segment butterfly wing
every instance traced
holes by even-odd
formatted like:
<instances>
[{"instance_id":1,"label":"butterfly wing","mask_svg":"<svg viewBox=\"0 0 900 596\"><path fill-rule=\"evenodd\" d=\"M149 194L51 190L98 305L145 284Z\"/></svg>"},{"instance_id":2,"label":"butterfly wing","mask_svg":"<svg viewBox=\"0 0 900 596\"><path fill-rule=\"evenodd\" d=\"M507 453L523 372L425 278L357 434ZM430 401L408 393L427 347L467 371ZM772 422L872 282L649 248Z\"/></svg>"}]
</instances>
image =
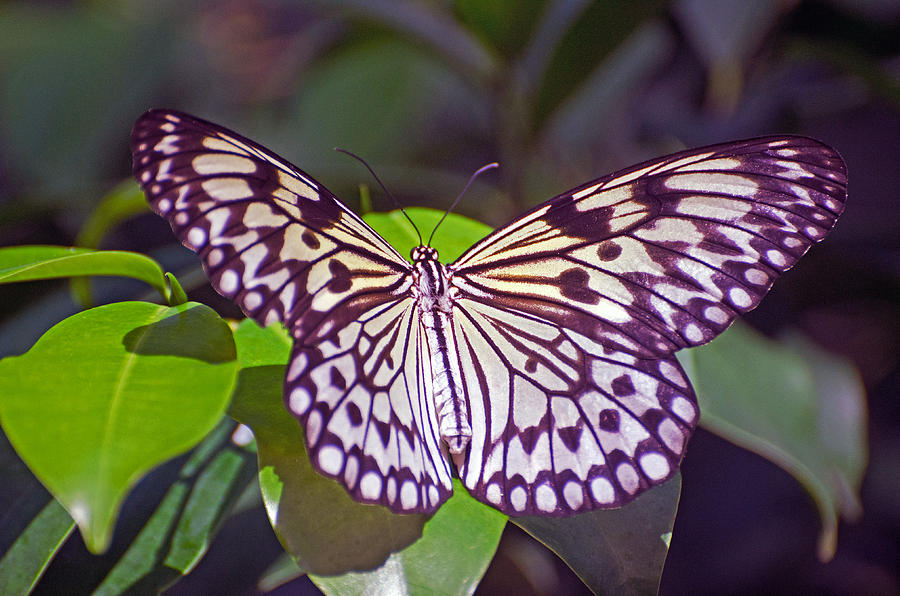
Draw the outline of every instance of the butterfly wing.
<instances>
[{"instance_id":1,"label":"butterfly wing","mask_svg":"<svg viewBox=\"0 0 900 596\"><path fill-rule=\"evenodd\" d=\"M691 150L644 163L586 184L552 199L477 243L451 266L452 283L460 290L454 327L473 425L471 450L457 462L462 480L472 494L510 514L562 514L618 506L673 475L698 417L696 398L673 353L680 348L704 344L723 331L737 315L756 307L776 277L829 232L843 208L846 191L846 169L838 153L816 141L798 137L770 137Z\"/></svg>"},{"instance_id":2,"label":"butterfly wing","mask_svg":"<svg viewBox=\"0 0 900 596\"><path fill-rule=\"evenodd\" d=\"M173 110L150 110L137 121L132 136L135 175L155 212L167 219L181 242L200 256L212 286L260 324L283 323L295 339L285 383L285 402L304 428L311 461L319 471L342 482L358 501L383 503L399 512L433 511L452 491L449 469L436 440L426 344L420 334L419 314L410 297L411 267L387 242L307 174L255 143L222 127Z\"/></svg>"}]
</instances>

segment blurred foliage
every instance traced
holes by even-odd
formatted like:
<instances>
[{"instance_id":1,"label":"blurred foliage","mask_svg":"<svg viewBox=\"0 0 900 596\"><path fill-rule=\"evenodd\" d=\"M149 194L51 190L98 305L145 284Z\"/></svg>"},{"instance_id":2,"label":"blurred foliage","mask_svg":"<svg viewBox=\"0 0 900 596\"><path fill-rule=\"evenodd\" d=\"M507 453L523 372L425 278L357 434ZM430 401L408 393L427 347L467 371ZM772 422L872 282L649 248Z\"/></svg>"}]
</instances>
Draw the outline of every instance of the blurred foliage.
<instances>
[{"instance_id":1,"label":"blurred foliage","mask_svg":"<svg viewBox=\"0 0 900 596\"><path fill-rule=\"evenodd\" d=\"M834 235L787 275L750 319L770 334L792 325L857 365L871 399L871 476L863 482L862 521L838 547L835 563L825 567L814 559L817 528L814 507L801 490L780 488L772 476L754 477L742 494L755 494L760 515L775 535L749 536L733 519L749 515L748 506L697 507L697 494L714 492L717 484L692 485L708 465L722 478L746 461L719 461L725 450L690 450L684 468L684 495L661 591L758 590L854 592L863 582L874 594L900 591L893 564L900 556L900 524L894 496L900 491L896 470L900 382L900 216L895 197L900 177L895 161L900 128L900 4L890 0L771 0L756 2L701 0L610 2L518 0L311 0L209 0L202 2L103 0L91 2L8 2L0 5L0 244L72 244L79 237L98 247L149 252L180 277L190 295L229 315L237 312L207 288L195 258L177 245L165 224L152 216L133 217L133 200L92 209L129 175L128 133L135 118L148 107L175 107L234 128L285 155L356 207L358 183L370 181L359 164L329 150L338 145L364 156L404 204L445 208L477 167L496 159L502 168L481 178L458 209L493 226L576 184L643 159L688 146L777 132L808 134L836 146L848 161L851 183L848 209ZM89 592L112 570L165 493L155 485L178 473L178 463L152 474L125 507L110 554L95 559L71 538L37 590L65 585L71 593ZM52 325L80 309L63 283L31 282L0 289L0 356L23 353ZM281 551L266 523L253 535L262 510L257 502L252 520L230 539L238 545L251 534L264 546L234 559L213 550L182 583L183 591L249 591ZM513 587L539 594L584 589L548 550L537 553L510 529L482 585L485 593ZM2 484L0 510L25 494L42 494L33 507L15 516L53 525L60 541L70 532L35 484L16 493ZM143 284L96 279L90 289L98 304L145 295ZM29 477L7 446L3 449L3 479ZM25 529L9 517L0 523L0 548ZM392 206L380 192L373 193L376 211ZM796 510L811 511L809 523L798 527ZM825 376L834 366L810 367ZM227 524L219 540L228 543Z\"/></svg>"}]
</instances>

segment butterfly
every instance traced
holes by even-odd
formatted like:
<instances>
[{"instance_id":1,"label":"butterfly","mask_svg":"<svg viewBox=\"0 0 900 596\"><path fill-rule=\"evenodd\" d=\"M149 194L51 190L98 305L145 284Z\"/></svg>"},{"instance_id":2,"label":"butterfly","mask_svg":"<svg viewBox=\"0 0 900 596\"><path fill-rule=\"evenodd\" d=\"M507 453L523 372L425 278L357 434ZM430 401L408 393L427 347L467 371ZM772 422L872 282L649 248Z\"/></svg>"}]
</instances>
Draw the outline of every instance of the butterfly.
<instances>
[{"instance_id":1,"label":"butterfly","mask_svg":"<svg viewBox=\"0 0 900 596\"><path fill-rule=\"evenodd\" d=\"M793 136L772 136L691 149L636 165L578 186L534 208L482 239L447 266L433 247L414 247L409 261L312 177L271 151L226 128L174 110L150 110L137 120L131 139L135 174L153 210L166 219L182 243L199 255L212 286L262 325L282 323L294 339L284 382L284 404L300 422L312 464L321 474L339 481L358 502L381 504L398 513L433 513L451 494L454 473L472 496L507 514L563 516L622 505L675 474L699 415L695 394L674 352L711 341L739 315L757 306L776 278L828 234L844 207L847 169L837 152L816 140Z\"/></svg>"}]
</instances>

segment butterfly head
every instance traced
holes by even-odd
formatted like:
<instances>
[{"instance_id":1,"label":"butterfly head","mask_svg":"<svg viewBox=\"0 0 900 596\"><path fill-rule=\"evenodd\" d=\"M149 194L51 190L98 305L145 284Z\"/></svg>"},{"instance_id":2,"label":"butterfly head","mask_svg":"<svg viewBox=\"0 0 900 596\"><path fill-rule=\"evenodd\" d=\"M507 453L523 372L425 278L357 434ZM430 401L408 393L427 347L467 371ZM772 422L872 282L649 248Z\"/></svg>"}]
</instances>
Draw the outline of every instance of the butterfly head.
<instances>
[{"instance_id":1,"label":"butterfly head","mask_svg":"<svg viewBox=\"0 0 900 596\"><path fill-rule=\"evenodd\" d=\"M420 263L426 261L437 261L439 257L437 250L431 247L420 245L412 249L410 253L411 260L415 263Z\"/></svg>"}]
</instances>

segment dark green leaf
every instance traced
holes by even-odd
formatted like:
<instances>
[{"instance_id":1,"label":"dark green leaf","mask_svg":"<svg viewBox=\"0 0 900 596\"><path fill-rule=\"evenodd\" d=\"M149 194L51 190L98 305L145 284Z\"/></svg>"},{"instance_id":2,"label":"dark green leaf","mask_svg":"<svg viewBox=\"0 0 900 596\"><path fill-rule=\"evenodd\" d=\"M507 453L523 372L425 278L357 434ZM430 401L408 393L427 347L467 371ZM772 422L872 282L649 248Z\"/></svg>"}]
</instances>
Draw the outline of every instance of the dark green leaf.
<instances>
[{"instance_id":1,"label":"dark green leaf","mask_svg":"<svg viewBox=\"0 0 900 596\"><path fill-rule=\"evenodd\" d=\"M511 518L514 522L558 554L596 594L656 594L670 543L681 490L680 473L669 481L645 493L629 504L619 509L593 512L561 519L534 517Z\"/></svg>"},{"instance_id":2,"label":"dark green leaf","mask_svg":"<svg viewBox=\"0 0 900 596\"><path fill-rule=\"evenodd\" d=\"M735 324L730 330L709 344L692 350L684 357L700 401L701 425L724 438L759 454L783 468L803 484L818 506L823 526L819 544L819 557L829 559L833 554L836 543L837 519L843 501L849 494L855 500L865 463L865 407L862 387L852 367L833 357L826 356L807 343L791 346L767 340L743 325Z\"/></svg>"},{"instance_id":3,"label":"dark green leaf","mask_svg":"<svg viewBox=\"0 0 900 596\"><path fill-rule=\"evenodd\" d=\"M109 594L158 592L184 574L189 572L206 551L223 519L228 515L239 498L239 487L255 475L255 460L243 450L237 449L228 441L234 426L233 421L223 418L218 427L205 438L193 451L164 497L138 535L95 592L95 596ZM240 470L233 462L239 462Z\"/></svg>"},{"instance_id":4,"label":"dark green leaf","mask_svg":"<svg viewBox=\"0 0 900 596\"><path fill-rule=\"evenodd\" d=\"M71 532L75 525L71 517L58 501L51 498L41 511L18 537L0 561L0 594L26 594L30 592L56 552Z\"/></svg>"}]
</instances>

